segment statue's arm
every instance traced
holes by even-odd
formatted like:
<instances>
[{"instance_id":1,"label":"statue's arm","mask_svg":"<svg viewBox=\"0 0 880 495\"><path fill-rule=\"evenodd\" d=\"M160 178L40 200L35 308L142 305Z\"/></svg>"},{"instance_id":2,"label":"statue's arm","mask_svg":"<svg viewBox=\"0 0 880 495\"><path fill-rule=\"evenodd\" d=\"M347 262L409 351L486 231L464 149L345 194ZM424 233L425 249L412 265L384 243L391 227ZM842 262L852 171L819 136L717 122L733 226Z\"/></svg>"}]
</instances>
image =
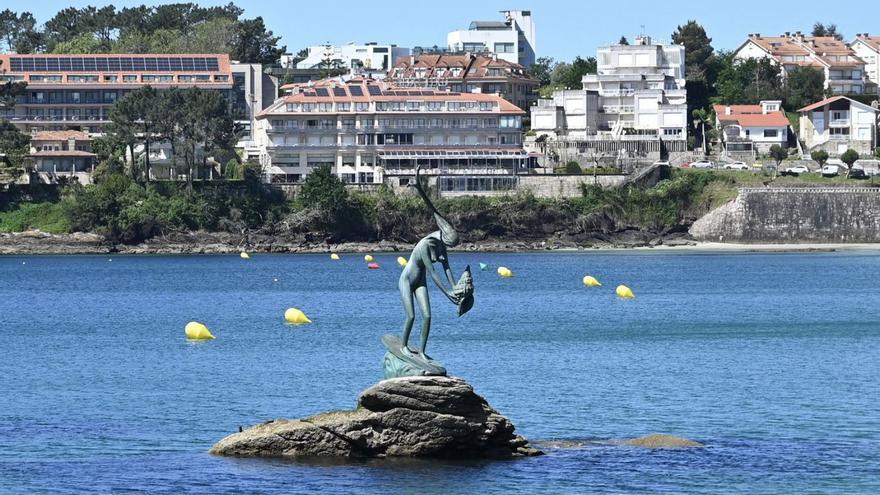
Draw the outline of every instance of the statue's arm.
<instances>
[{"instance_id":1,"label":"statue's arm","mask_svg":"<svg viewBox=\"0 0 880 495\"><path fill-rule=\"evenodd\" d=\"M456 283L452 271L449 264L448 259L443 259L442 263L444 270L450 285L454 290Z\"/></svg>"},{"instance_id":2,"label":"statue's arm","mask_svg":"<svg viewBox=\"0 0 880 495\"><path fill-rule=\"evenodd\" d=\"M442 280L430 261L429 259L425 264L426 268L435 284L453 304L458 304L458 301L455 295L453 295L450 289L447 289ZM454 282L452 285L454 288Z\"/></svg>"}]
</instances>

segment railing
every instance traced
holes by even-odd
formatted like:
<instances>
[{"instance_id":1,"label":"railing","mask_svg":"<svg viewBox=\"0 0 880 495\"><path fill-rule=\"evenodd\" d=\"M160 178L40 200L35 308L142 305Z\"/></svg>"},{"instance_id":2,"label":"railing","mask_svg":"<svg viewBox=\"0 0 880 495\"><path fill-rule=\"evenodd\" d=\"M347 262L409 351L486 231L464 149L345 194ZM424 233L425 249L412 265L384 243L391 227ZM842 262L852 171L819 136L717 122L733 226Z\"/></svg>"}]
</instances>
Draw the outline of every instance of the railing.
<instances>
[{"instance_id":1,"label":"railing","mask_svg":"<svg viewBox=\"0 0 880 495\"><path fill-rule=\"evenodd\" d=\"M636 90L632 89L619 89L615 90L602 90L601 93L602 96L629 96L634 95Z\"/></svg>"},{"instance_id":2,"label":"railing","mask_svg":"<svg viewBox=\"0 0 880 495\"><path fill-rule=\"evenodd\" d=\"M634 113L634 105L606 105L602 107L602 108L605 113Z\"/></svg>"},{"instance_id":3,"label":"railing","mask_svg":"<svg viewBox=\"0 0 880 495\"><path fill-rule=\"evenodd\" d=\"M850 124L850 120L848 119L835 119L829 121L829 126L849 126Z\"/></svg>"}]
</instances>

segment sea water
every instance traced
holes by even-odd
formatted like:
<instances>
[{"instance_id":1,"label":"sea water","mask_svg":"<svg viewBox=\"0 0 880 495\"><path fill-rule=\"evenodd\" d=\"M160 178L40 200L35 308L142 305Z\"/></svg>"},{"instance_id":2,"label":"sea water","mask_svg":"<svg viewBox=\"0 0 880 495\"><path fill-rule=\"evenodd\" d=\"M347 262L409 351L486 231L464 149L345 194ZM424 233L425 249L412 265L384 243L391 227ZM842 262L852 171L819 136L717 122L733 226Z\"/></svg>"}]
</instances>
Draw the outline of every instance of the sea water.
<instances>
[{"instance_id":1,"label":"sea water","mask_svg":"<svg viewBox=\"0 0 880 495\"><path fill-rule=\"evenodd\" d=\"M0 266L0 493L683 493L880 493L880 257L875 253L726 254L642 251L520 254L451 254L455 275L469 263L474 270L476 305L462 318L439 292L432 288L433 324L428 351L455 375L464 378L531 441L566 440L584 443L581 448L546 449L547 456L496 462L388 460L337 462L221 458L207 453L214 442L244 426L279 417L292 418L354 406L358 393L381 379L382 334L400 331L403 315L397 290L397 254L375 255L382 268L368 271L361 256L291 255L134 257L115 256L1 257ZM604 440L632 438L655 432L679 435L707 444L702 449L654 450L608 445ZM182 328L192 319L205 323L217 338L211 342L186 342ZM287 307L302 308L315 323L295 327L283 323ZM637 298L623 301L613 295L618 283L630 286ZM596 276L604 286L584 288L581 277ZM502 264L515 274L503 280L494 271Z\"/></svg>"}]
</instances>

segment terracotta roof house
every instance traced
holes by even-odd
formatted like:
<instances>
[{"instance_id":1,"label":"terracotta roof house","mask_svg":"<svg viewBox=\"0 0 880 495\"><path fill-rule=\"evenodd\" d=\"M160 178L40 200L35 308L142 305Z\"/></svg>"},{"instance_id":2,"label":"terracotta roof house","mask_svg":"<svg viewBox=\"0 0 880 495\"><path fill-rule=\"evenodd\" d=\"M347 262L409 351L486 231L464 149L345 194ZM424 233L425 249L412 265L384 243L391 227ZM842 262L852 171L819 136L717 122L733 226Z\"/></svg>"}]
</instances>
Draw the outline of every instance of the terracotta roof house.
<instances>
[{"instance_id":1,"label":"terracotta roof house","mask_svg":"<svg viewBox=\"0 0 880 495\"><path fill-rule=\"evenodd\" d=\"M500 58L494 55L460 54L420 54L422 55L399 58L385 78L399 87L430 88L460 92L496 93L523 109L528 109L537 99L538 81L528 76L523 66Z\"/></svg>"},{"instance_id":2,"label":"terracotta roof house","mask_svg":"<svg viewBox=\"0 0 880 495\"><path fill-rule=\"evenodd\" d=\"M716 117L715 127L721 131L721 138L726 151L731 152L736 151L765 153L774 145L787 146L789 121L781 109L781 100L763 101L755 105L713 105Z\"/></svg>"},{"instance_id":3,"label":"terracotta roof house","mask_svg":"<svg viewBox=\"0 0 880 495\"><path fill-rule=\"evenodd\" d=\"M783 76L797 67L808 67L822 71L825 77L825 86L835 94L864 94L865 85L864 81L865 61L858 57L851 47L834 37L809 37L798 32L792 33L787 32L779 36L762 36L758 34L749 34L748 38L734 52L736 59L763 58L770 58L783 67Z\"/></svg>"},{"instance_id":4,"label":"terracotta roof house","mask_svg":"<svg viewBox=\"0 0 880 495\"><path fill-rule=\"evenodd\" d=\"M31 162L33 171L38 177L41 182L53 184L66 181L84 183L90 183L95 164L96 156L91 149L91 139L88 133L74 130L64 131L42 131L34 133L31 138L31 151L27 158Z\"/></svg>"},{"instance_id":5,"label":"terracotta roof house","mask_svg":"<svg viewBox=\"0 0 880 495\"><path fill-rule=\"evenodd\" d=\"M809 105L798 110L800 114L800 124L799 137L805 144L808 151L823 149L833 156L841 154L848 149L853 149L861 154L871 154L877 145L877 118L880 110L843 96L834 96Z\"/></svg>"},{"instance_id":6,"label":"terracotta roof house","mask_svg":"<svg viewBox=\"0 0 880 495\"><path fill-rule=\"evenodd\" d=\"M856 37L849 45L856 55L865 62L865 93L872 94L880 94L880 35L871 35L868 33L859 33Z\"/></svg>"}]
</instances>

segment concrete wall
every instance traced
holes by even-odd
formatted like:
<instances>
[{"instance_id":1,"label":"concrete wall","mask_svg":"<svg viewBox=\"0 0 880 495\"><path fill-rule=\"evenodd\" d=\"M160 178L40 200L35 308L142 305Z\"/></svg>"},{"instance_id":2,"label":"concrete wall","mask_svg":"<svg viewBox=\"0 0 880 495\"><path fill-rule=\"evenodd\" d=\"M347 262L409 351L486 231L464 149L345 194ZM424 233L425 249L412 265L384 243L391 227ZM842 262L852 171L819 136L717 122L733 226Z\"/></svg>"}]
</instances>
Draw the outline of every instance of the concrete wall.
<instances>
[{"instance_id":1,"label":"concrete wall","mask_svg":"<svg viewBox=\"0 0 880 495\"><path fill-rule=\"evenodd\" d=\"M597 184L604 188L615 187L623 183L627 175L599 175L595 177L582 175L532 175L519 177L519 190L530 190L536 197L569 198L581 196L581 184L593 185Z\"/></svg>"},{"instance_id":2,"label":"concrete wall","mask_svg":"<svg viewBox=\"0 0 880 495\"><path fill-rule=\"evenodd\" d=\"M853 187L769 188L742 188L735 200L712 211L694 223L689 233L698 240L750 243L852 243L880 242L880 188Z\"/></svg>"}]
</instances>

